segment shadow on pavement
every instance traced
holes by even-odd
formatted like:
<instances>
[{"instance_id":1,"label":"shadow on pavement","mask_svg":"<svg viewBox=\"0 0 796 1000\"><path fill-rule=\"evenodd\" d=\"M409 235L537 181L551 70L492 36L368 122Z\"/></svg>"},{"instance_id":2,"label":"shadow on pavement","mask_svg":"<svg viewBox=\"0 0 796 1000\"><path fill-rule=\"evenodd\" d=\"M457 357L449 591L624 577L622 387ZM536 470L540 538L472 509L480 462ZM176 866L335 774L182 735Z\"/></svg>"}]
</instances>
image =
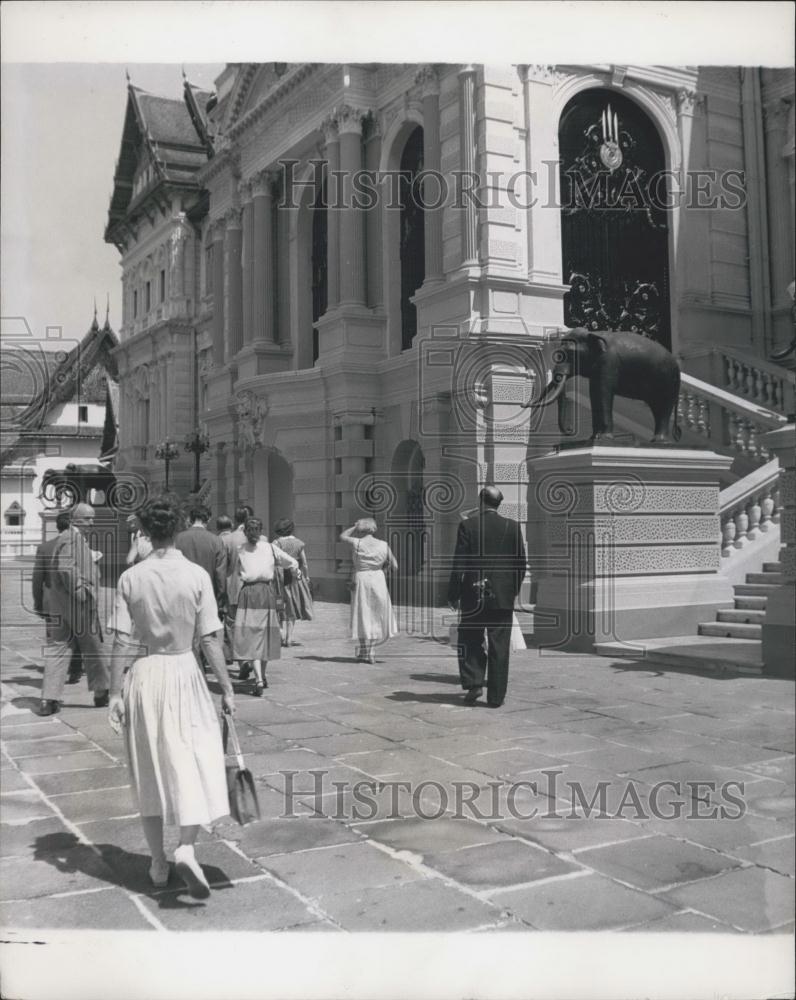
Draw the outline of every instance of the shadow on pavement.
<instances>
[{"instance_id":1,"label":"shadow on pavement","mask_svg":"<svg viewBox=\"0 0 796 1000\"><path fill-rule=\"evenodd\" d=\"M27 696L22 696L14 698L9 701L17 709L33 711L34 716L38 717L38 710L40 705L41 699Z\"/></svg>"},{"instance_id":2,"label":"shadow on pavement","mask_svg":"<svg viewBox=\"0 0 796 1000\"><path fill-rule=\"evenodd\" d=\"M460 681L458 675L435 673L422 673L418 674L411 674L409 679L432 683L446 683L459 685Z\"/></svg>"},{"instance_id":3,"label":"shadow on pavement","mask_svg":"<svg viewBox=\"0 0 796 1000\"><path fill-rule=\"evenodd\" d=\"M610 668L617 673L643 672L653 677L663 677L669 674L682 674L694 676L716 681L735 680L748 676L742 672L736 670L729 664L720 669L712 669L708 667L689 666L676 664L662 666L659 662L653 665L642 660L620 660L609 663ZM681 651L686 651L684 646Z\"/></svg>"},{"instance_id":4,"label":"shadow on pavement","mask_svg":"<svg viewBox=\"0 0 796 1000\"><path fill-rule=\"evenodd\" d=\"M43 683L43 679L39 677L21 676L14 676L16 677L3 678L3 683L16 684L27 687L34 687L41 688Z\"/></svg>"},{"instance_id":5,"label":"shadow on pavement","mask_svg":"<svg viewBox=\"0 0 796 1000\"><path fill-rule=\"evenodd\" d=\"M347 657L328 657L313 655L304 655L294 657L294 659L301 660L309 660L319 662L334 662L354 664L361 662L355 656Z\"/></svg>"},{"instance_id":6,"label":"shadow on pavement","mask_svg":"<svg viewBox=\"0 0 796 1000\"><path fill-rule=\"evenodd\" d=\"M387 700L391 700L399 702L411 702L435 704L443 704L462 705L461 695L454 696L443 693L434 693L424 694L406 691L397 691L386 696Z\"/></svg>"},{"instance_id":7,"label":"shadow on pavement","mask_svg":"<svg viewBox=\"0 0 796 1000\"><path fill-rule=\"evenodd\" d=\"M148 873L151 860L148 855L129 852L116 845L106 844L85 845L81 843L73 833L58 832L40 836L36 839L34 847L34 860L47 862L63 873L81 872L137 894L145 895L157 902L159 909L185 909L203 905L193 900L187 901L179 898L189 892L176 876L172 866L168 886L156 890L150 882ZM214 865L202 864L206 878L213 889L232 888L232 883L224 871Z\"/></svg>"}]
</instances>

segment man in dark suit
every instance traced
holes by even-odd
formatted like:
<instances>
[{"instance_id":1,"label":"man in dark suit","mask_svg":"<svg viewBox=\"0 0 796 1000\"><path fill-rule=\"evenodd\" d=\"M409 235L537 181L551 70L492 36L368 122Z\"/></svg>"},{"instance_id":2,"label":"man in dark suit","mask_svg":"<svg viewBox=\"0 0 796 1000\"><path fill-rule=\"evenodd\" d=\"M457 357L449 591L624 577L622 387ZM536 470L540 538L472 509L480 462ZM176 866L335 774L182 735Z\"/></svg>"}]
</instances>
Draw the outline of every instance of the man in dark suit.
<instances>
[{"instance_id":1,"label":"man in dark suit","mask_svg":"<svg viewBox=\"0 0 796 1000\"><path fill-rule=\"evenodd\" d=\"M50 592L53 568L52 561L58 539L58 535L37 547L32 577L32 588L35 613L44 619L48 641L50 641L52 632ZM72 641L72 654L66 680L66 684L74 684L79 682L83 674L82 659L80 651ZM71 517L70 511L61 511L56 518L56 527L59 535L70 527Z\"/></svg>"},{"instance_id":2,"label":"man in dark suit","mask_svg":"<svg viewBox=\"0 0 796 1000\"><path fill-rule=\"evenodd\" d=\"M211 516L210 510L202 504L197 504L189 509L190 528L178 533L175 539L175 546L188 559L206 570L211 579L217 604L221 609L226 601L227 579L227 550L220 538L209 531L207 526Z\"/></svg>"},{"instance_id":3,"label":"man in dark suit","mask_svg":"<svg viewBox=\"0 0 796 1000\"><path fill-rule=\"evenodd\" d=\"M483 488L479 493L480 508L478 513L465 519L459 526L447 600L451 608L460 610L458 645L459 668L462 687L466 689L465 704L474 705L481 695L486 677L487 702L490 707L499 707L504 702L507 686L513 609L526 569L526 554L519 524L497 513L503 496L500 490L491 485ZM483 645L486 632L486 651Z\"/></svg>"},{"instance_id":4,"label":"man in dark suit","mask_svg":"<svg viewBox=\"0 0 796 1000\"><path fill-rule=\"evenodd\" d=\"M75 646L79 648L96 707L107 707L109 700L109 662L99 618L100 580L95 558L84 535L88 534L94 522L94 508L89 504L81 502L72 509L70 526L57 536L50 562L49 608L51 616L44 670L40 715L46 716L59 711L66 674Z\"/></svg>"}]
</instances>

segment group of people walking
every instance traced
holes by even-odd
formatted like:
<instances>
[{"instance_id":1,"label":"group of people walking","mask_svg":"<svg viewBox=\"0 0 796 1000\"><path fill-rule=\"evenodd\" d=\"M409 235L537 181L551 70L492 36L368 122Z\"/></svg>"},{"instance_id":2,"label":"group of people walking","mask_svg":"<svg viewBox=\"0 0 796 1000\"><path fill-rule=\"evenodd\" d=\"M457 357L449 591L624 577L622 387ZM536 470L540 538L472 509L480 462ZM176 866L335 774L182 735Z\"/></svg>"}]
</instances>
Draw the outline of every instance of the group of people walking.
<instances>
[{"instance_id":1,"label":"group of people walking","mask_svg":"<svg viewBox=\"0 0 796 1000\"><path fill-rule=\"evenodd\" d=\"M46 617L52 653L45 664L45 691L57 696L55 681L47 679L48 668L57 663L53 678L65 675L75 643L83 655L96 705L109 705L109 724L124 736L134 795L151 857L149 876L155 888L168 885L171 869L164 850L163 824L179 826L179 844L173 855L175 870L195 898L206 898L211 890L193 849L199 829L229 814L228 786L218 717L199 660L205 660L221 688L222 712L234 717L237 705L224 651L225 618L232 623L231 658L253 673L257 695L267 687L265 667L291 639L293 623L313 614L306 553L290 519L277 522L275 542L269 542L249 507L236 512L236 529L225 516L218 519L219 535L208 532L209 510L197 505L190 510L190 527L182 528L180 507L168 496L149 501L130 525L134 533L127 569L120 576L108 631L114 636L108 663L105 659L97 609L98 579L95 560L82 533L94 514L88 505L77 505L50 548L41 547L37 566L46 579L34 582L44 591L36 605ZM481 492L481 511L460 525L449 589L449 601L460 609L459 668L466 704L474 704L486 682L489 705L498 706L505 696L513 605L525 570L525 552L517 523L496 514L502 495L491 486ZM387 543L377 538L375 521L364 517L339 537L352 548L351 632L359 660L374 664L376 647L398 633L385 574L398 565ZM48 617L55 608L65 610L57 630ZM100 632L95 640L84 626L90 621Z\"/></svg>"}]
</instances>

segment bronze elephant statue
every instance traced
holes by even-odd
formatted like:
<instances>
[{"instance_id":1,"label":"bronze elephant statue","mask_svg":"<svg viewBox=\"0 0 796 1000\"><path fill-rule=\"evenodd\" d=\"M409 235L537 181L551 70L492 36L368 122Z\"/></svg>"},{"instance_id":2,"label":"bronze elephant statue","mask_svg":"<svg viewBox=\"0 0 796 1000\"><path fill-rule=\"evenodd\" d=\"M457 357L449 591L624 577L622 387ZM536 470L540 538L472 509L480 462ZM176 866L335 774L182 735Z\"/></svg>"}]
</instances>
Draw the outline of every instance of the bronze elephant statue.
<instances>
[{"instance_id":1,"label":"bronze elephant statue","mask_svg":"<svg viewBox=\"0 0 796 1000\"><path fill-rule=\"evenodd\" d=\"M574 374L588 377L592 420L592 440L613 438L613 404L615 395L643 401L651 410L654 420L654 435L651 442L669 441L669 424L674 413L673 439L680 440L681 432L677 419L676 410L680 387L680 368L674 356L658 343L633 332L609 331L591 331L577 327L564 333L554 353L553 378L538 400L524 404L526 408L547 405L557 400L559 427L563 434L571 434L570 407L566 395L567 382Z\"/></svg>"}]
</instances>

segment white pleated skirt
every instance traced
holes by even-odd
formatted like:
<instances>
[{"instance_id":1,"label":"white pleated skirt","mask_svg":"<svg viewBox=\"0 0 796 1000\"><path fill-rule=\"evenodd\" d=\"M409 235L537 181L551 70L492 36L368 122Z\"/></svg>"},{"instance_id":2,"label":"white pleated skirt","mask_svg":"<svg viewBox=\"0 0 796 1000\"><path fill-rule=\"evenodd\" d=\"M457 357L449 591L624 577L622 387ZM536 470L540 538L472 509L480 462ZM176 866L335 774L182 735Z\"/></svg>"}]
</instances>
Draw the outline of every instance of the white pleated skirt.
<instances>
[{"instance_id":1,"label":"white pleated skirt","mask_svg":"<svg viewBox=\"0 0 796 1000\"><path fill-rule=\"evenodd\" d=\"M127 677L124 696L126 713L126 745L134 794L141 816L161 816L166 824L206 826L229 813L225 766L217 713L201 669L191 651L171 655L157 654L136 660Z\"/></svg>"},{"instance_id":2,"label":"white pleated skirt","mask_svg":"<svg viewBox=\"0 0 796 1000\"><path fill-rule=\"evenodd\" d=\"M360 642L368 642L381 643L398 634L397 625L384 573L381 569L356 571L354 579L355 583L351 606L351 638Z\"/></svg>"}]
</instances>

